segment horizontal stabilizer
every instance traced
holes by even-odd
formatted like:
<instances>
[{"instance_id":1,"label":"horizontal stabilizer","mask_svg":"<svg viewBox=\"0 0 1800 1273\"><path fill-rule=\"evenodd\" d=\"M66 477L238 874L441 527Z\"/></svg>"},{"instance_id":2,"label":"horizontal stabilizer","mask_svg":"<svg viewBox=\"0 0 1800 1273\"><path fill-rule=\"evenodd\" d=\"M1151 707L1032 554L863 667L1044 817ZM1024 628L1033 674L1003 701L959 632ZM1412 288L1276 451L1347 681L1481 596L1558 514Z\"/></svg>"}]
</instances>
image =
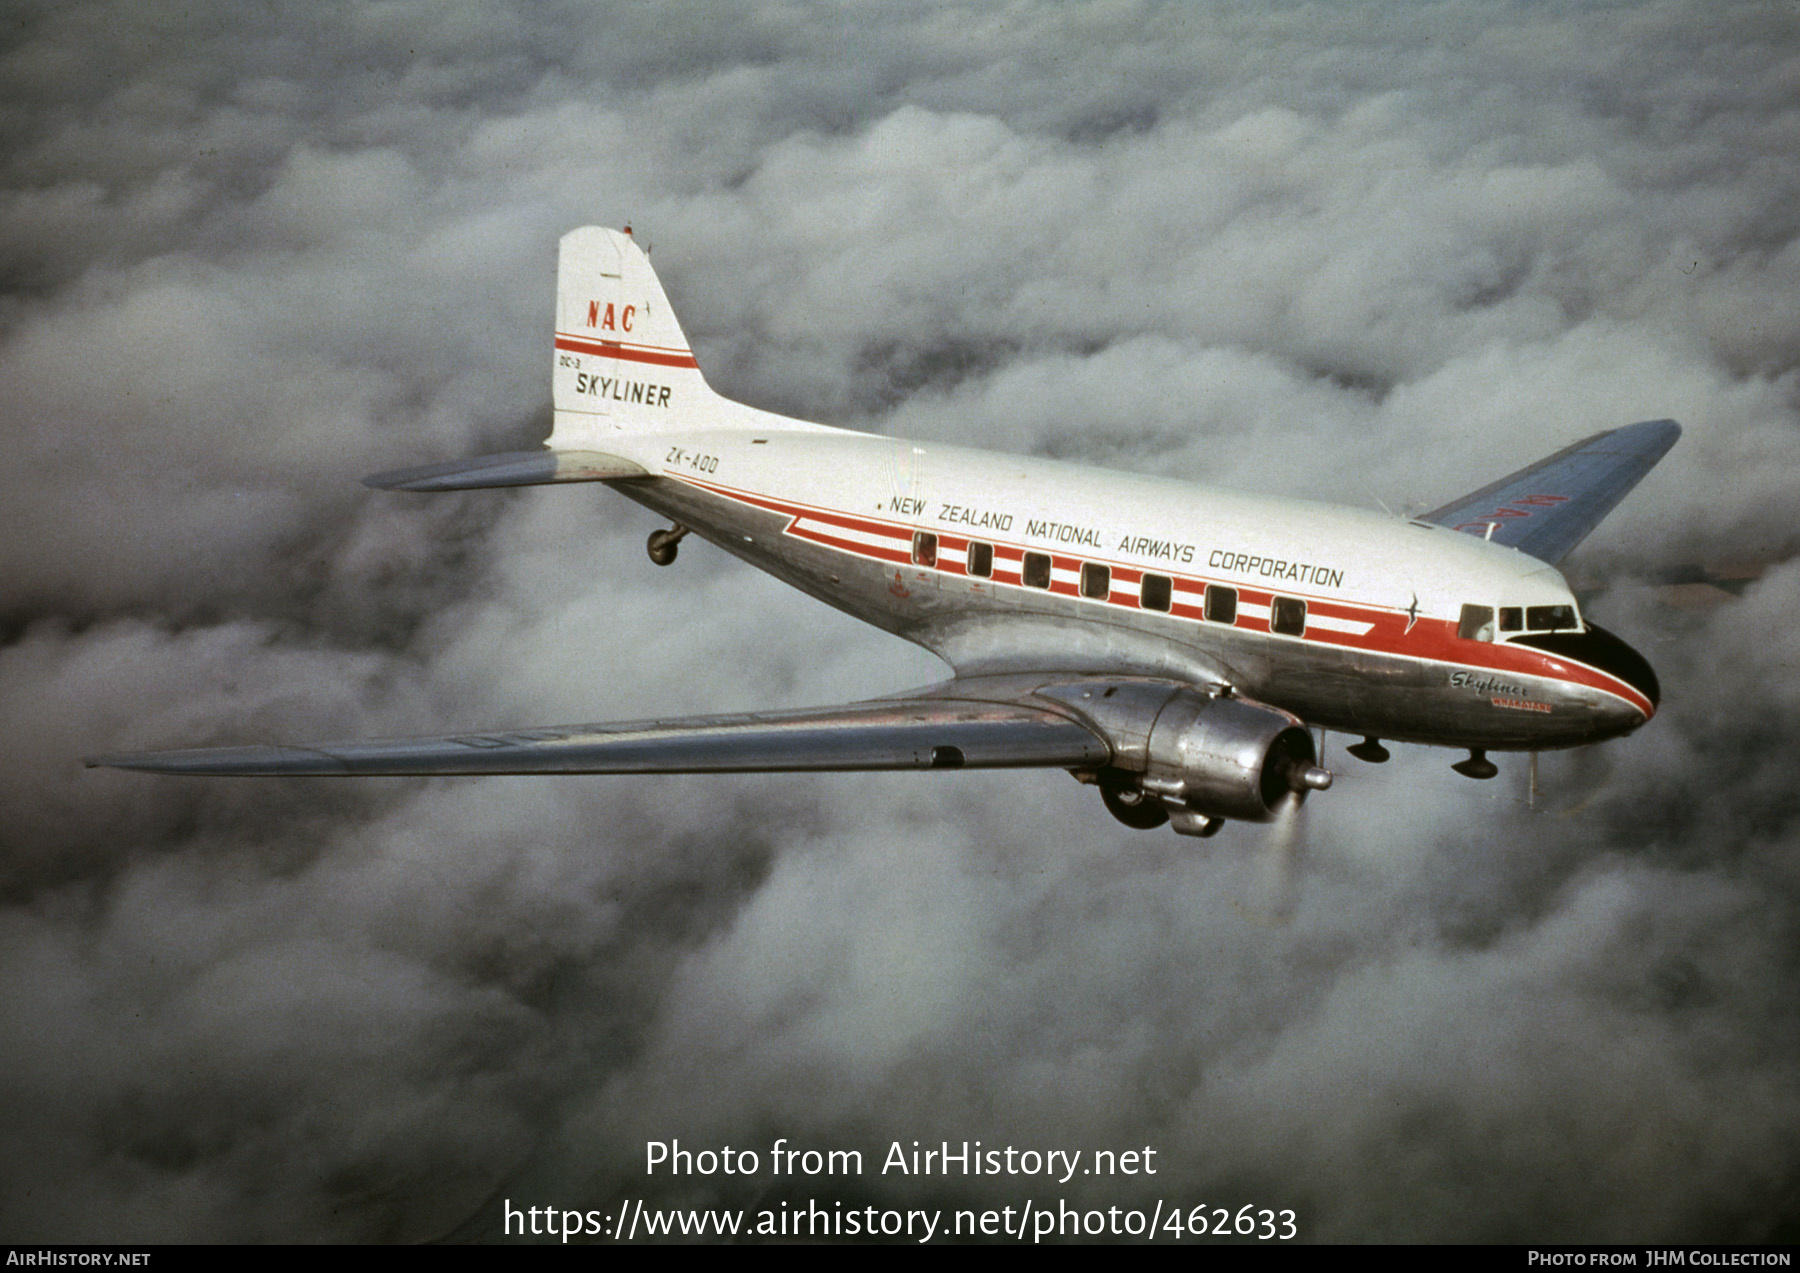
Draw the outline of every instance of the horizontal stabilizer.
<instances>
[{"instance_id":1,"label":"horizontal stabilizer","mask_svg":"<svg viewBox=\"0 0 1800 1273\"><path fill-rule=\"evenodd\" d=\"M176 774L223 776L774 772L1026 767L1094 768L1109 763L1111 748L1098 734L1060 713L1019 704L931 700L883 700L832 708L307 745L265 745L119 754L90 758L86 764Z\"/></svg>"},{"instance_id":2,"label":"horizontal stabilizer","mask_svg":"<svg viewBox=\"0 0 1800 1273\"><path fill-rule=\"evenodd\" d=\"M559 451L542 450L499 454L382 472L363 478L363 484L374 488L421 492L433 492L591 481L624 480L652 476L640 465L625 458L592 451Z\"/></svg>"},{"instance_id":3,"label":"horizontal stabilizer","mask_svg":"<svg viewBox=\"0 0 1800 1273\"><path fill-rule=\"evenodd\" d=\"M1423 516L1422 520L1491 539L1554 565L1574 549L1674 445L1682 430L1678 423L1666 419L1639 423L1595 435Z\"/></svg>"}]
</instances>

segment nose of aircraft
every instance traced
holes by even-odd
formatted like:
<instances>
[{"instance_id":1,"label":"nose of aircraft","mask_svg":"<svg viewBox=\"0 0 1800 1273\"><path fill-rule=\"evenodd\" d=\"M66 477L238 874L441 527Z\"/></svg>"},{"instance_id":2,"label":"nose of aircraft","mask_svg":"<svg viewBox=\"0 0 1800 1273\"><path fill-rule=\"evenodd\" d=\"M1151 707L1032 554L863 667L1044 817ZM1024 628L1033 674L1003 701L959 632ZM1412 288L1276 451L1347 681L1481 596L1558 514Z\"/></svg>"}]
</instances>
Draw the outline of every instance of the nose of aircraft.
<instances>
[{"instance_id":1,"label":"nose of aircraft","mask_svg":"<svg viewBox=\"0 0 1800 1273\"><path fill-rule=\"evenodd\" d=\"M1648 711L1641 703L1607 695L1602 701L1598 709L1606 734L1616 736L1631 732L1647 722L1656 709L1656 699L1651 697Z\"/></svg>"},{"instance_id":2,"label":"nose of aircraft","mask_svg":"<svg viewBox=\"0 0 1800 1273\"><path fill-rule=\"evenodd\" d=\"M1584 632L1563 632L1518 638L1516 642L1544 650L1558 657L1587 665L1622 681L1641 697L1641 701L1609 697L1601 710L1610 729L1622 733L1634 729L1649 719L1660 703L1660 685L1648 661L1627 643L1603 628L1590 624Z\"/></svg>"},{"instance_id":3,"label":"nose of aircraft","mask_svg":"<svg viewBox=\"0 0 1800 1273\"><path fill-rule=\"evenodd\" d=\"M1581 634L1586 640L1581 653L1576 653L1575 657L1625 681L1640 693L1649 705L1649 711L1640 713L1642 720L1647 720L1660 705L1660 685L1650 664L1640 653L1618 637L1597 626L1589 625L1588 632Z\"/></svg>"}]
</instances>

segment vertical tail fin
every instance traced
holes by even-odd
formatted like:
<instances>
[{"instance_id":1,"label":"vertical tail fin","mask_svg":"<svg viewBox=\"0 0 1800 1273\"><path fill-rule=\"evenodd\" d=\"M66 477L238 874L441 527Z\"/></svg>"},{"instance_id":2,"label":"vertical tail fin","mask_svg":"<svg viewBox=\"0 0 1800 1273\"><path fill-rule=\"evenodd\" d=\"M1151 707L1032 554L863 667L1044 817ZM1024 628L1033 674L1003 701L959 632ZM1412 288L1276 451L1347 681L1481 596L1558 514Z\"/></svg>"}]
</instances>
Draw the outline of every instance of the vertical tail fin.
<instances>
[{"instance_id":1,"label":"vertical tail fin","mask_svg":"<svg viewBox=\"0 0 1800 1273\"><path fill-rule=\"evenodd\" d=\"M723 429L817 430L825 427L778 416L722 398L708 386L645 252L635 243L630 232L590 226L568 232L560 241L553 375L554 429L547 445L555 451L609 451L608 443L626 435Z\"/></svg>"},{"instance_id":2,"label":"vertical tail fin","mask_svg":"<svg viewBox=\"0 0 1800 1273\"><path fill-rule=\"evenodd\" d=\"M623 481L654 476L644 457L662 454L649 435L743 429L757 432L829 429L748 407L717 395L706 382L646 254L633 242L630 232L585 226L561 237L553 357L553 429L544 451L517 452L409 467L371 475L364 483L379 489L447 491L585 481Z\"/></svg>"},{"instance_id":3,"label":"vertical tail fin","mask_svg":"<svg viewBox=\"0 0 1800 1273\"><path fill-rule=\"evenodd\" d=\"M718 421L720 404L732 409L708 387L649 260L628 232L586 226L563 235L560 244L553 380L554 429L550 444L554 449L589 448L617 433L703 428Z\"/></svg>"}]
</instances>

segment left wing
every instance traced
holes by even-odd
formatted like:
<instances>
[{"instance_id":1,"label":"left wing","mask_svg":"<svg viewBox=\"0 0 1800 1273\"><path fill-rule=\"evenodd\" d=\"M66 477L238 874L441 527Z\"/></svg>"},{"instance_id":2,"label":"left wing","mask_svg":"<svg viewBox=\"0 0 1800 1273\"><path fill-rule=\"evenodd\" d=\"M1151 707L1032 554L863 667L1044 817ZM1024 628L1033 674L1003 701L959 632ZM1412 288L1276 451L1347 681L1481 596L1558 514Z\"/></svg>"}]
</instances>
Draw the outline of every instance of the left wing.
<instances>
[{"instance_id":1,"label":"left wing","mask_svg":"<svg viewBox=\"0 0 1800 1273\"><path fill-rule=\"evenodd\" d=\"M1113 750L1095 730L1056 710L1024 704L917 696L817 709L304 745L262 745L114 754L87 759L86 764L176 774L224 776L300 775L591 774L887 770L1026 767L1097 768L1108 764Z\"/></svg>"},{"instance_id":2,"label":"left wing","mask_svg":"<svg viewBox=\"0 0 1800 1273\"><path fill-rule=\"evenodd\" d=\"M1573 550L1674 445L1682 430L1674 420L1653 420L1592 436L1420 518L1426 520L1513 547L1554 566Z\"/></svg>"}]
</instances>

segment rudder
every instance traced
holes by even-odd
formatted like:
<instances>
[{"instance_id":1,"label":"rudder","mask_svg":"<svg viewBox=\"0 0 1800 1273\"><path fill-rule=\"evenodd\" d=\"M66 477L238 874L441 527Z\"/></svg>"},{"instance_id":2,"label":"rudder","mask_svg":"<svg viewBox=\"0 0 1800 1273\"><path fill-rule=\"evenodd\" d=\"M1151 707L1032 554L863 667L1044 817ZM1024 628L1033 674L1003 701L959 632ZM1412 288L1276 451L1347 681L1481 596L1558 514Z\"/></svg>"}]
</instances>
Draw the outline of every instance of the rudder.
<instances>
[{"instance_id":1,"label":"rudder","mask_svg":"<svg viewBox=\"0 0 1800 1273\"><path fill-rule=\"evenodd\" d=\"M650 263L629 232L591 226L570 231L560 240L553 380L554 429L549 444L554 450L587 447L616 434L708 427L728 405L709 388Z\"/></svg>"}]
</instances>

